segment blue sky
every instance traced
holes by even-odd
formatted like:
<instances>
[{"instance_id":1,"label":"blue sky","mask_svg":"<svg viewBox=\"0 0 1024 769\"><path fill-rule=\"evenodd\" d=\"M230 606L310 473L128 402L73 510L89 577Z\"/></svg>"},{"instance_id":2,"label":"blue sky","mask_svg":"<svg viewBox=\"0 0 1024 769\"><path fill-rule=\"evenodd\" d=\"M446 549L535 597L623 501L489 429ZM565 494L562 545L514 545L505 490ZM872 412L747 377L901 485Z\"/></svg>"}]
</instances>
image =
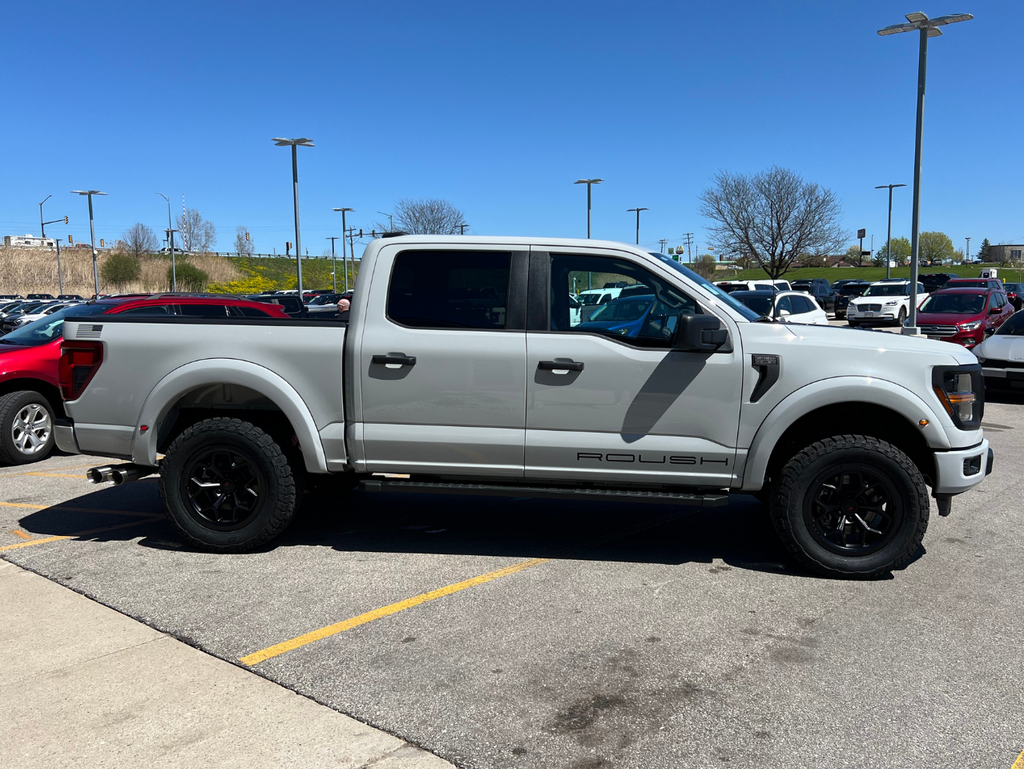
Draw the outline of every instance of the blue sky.
<instances>
[{"instance_id":1,"label":"blue sky","mask_svg":"<svg viewBox=\"0 0 1024 769\"><path fill-rule=\"evenodd\" d=\"M68 214L71 225L50 225L48 235L88 239L87 205L71 189L98 188L110 194L96 201L97 236L112 240L138 220L158 229L166 226L166 203L154 193L168 193L179 212L182 197L217 225L219 249L230 250L236 225L247 225L260 252L293 240L289 150L272 146L271 136L311 136L317 148L299 150L303 248L318 255L342 229L336 205L356 208L348 223L368 228L402 197L444 197L463 209L474 234L581 237L586 235L585 187L571 184L582 176L607 180L594 190L593 236L633 242L635 219L626 209L644 205L640 242L678 244L687 231L707 243L697 197L718 169L749 173L777 164L838 192L849 232L865 226L879 247L885 239L886 193L874 185L912 181L917 55L916 34L880 38L875 32L911 11L975 13L975 20L951 26L929 46L921 229L946 231L957 245L1024 241L1022 202L1024 111L1018 1L951 0L937 5L874 1L734 2L343 2L296 4L257 2L72 3L39 1L6 5L0 32L0 62L4 99L0 234L38 232L38 203L49 194L47 220ZM893 235L910 235L910 187L895 192Z\"/></svg>"}]
</instances>

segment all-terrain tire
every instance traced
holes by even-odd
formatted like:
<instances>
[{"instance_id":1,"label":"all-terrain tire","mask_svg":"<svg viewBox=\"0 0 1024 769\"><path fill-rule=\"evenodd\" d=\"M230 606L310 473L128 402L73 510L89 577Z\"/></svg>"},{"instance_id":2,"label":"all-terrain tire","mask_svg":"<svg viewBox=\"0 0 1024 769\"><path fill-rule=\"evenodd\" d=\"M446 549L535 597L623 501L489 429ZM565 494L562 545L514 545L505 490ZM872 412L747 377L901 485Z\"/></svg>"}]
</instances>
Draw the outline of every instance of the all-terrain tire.
<instances>
[{"instance_id":1,"label":"all-terrain tire","mask_svg":"<svg viewBox=\"0 0 1024 769\"><path fill-rule=\"evenodd\" d=\"M272 437L257 426L239 419L218 417L204 420L187 428L171 443L161 464L159 489L169 518L191 545L214 552L248 552L258 548L280 535L294 518L298 504L299 489L296 476L285 453Z\"/></svg>"},{"instance_id":2,"label":"all-terrain tire","mask_svg":"<svg viewBox=\"0 0 1024 769\"><path fill-rule=\"evenodd\" d=\"M912 460L899 448L871 436L841 435L817 441L799 452L784 465L772 489L770 515L780 539L800 563L821 574L835 577L870 578L884 575L908 562L921 546L929 518L929 496L923 476ZM847 535L876 539L870 531L880 532L876 542L860 549L847 547ZM853 497L853 490L868 484L858 497ZM882 495L888 500L884 505L877 501ZM846 486L846 480L860 478ZM881 523L888 516L888 525Z\"/></svg>"},{"instance_id":3,"label":"all-terrain tire","mask_svg":"<svg viewBox=\"0 0 1024 769\"><path fill-rule=\"evenodd\" d=\"M9 393L0 397L0 464L13 465L25 464L40 461L48 457L53 450L54 442L54 411L47 398L37 391L23 390Z\"/></svg>"}]
</instances>

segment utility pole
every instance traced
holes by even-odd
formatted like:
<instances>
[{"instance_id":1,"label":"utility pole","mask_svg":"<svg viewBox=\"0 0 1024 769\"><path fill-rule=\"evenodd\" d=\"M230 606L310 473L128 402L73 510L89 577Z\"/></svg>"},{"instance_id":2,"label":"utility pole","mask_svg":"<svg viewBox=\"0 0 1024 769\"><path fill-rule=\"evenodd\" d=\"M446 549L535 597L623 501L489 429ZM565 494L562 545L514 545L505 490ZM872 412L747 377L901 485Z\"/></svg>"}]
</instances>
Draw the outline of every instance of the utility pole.
<instances>
[{"instance_id":1,"label":"utility pole","mask_svg":"<svg viewBox=\"0 0 1024 769\"><path fill-rule=\"evenodd\" d=\"M174 245L174 233L180 232L170 227L165 230L168 237L172 260L172 292L177 292L176 275L176 269Z\"/></svg>"},{"instance_id":2,"label":"utility pole","mask_svg":"<svg viewBox=\"0 0 1024 769\"><path fill-rule=\"evenodd\" d=\"M333 236L326 238L331 241L332 247L332 270L333 288L333 292L337 293L336 267L335 248L335 241L340 238L337 236ZM344 246L344 240L343 242L343 248Z\"/></svg>"},{"instance_id":3,"label":"utility pole","mask_svg":"<svg viewBox=\"0 0 1024 769\"><path fill-rule=\"evenodd\" d=\"M685 242L687 249L688 263L692 264L692 251L693 233L685 233L684 236Z\"/></svg>"},{"instance_id":4,"label":"utility pole","mask_svg":"<svg viewBox=\"0 0 1024 769\"><path fill-rule=\"evenodd\" d=\"M57 261L59 285L59 295L63 295L64 291L60 255L60 248L61 238L55 239L57 254Z\"/></svg>"},{"instance_id":5,"label":"utility pole","mask_svg":"<svg viewBox=\"0 0 1024 769\"><path fill-rule=\"evenodd\" d=\"M356 228L354 227L348 229L349 244L352 263L352 284L353 290L355 285L355 278L354 245L354 241ZM347 269L346 271L346 284L347 282ZM345 290L348 290L347 285Z\"/></svg>"},{"instance_id":6,"label":"utility pole","mask_svg":"<svg viewBox=\"0 0 1024 769\"><path fill-rule=\"evenodd\" d=\"M354 209L350 207L342 207L340 208L331 209L342 214L343 234L341 237L343 241L343 265L345 273L345 291L349 291L348 265L345 254L345 239L347 231L346 222L346 212L354 212ZM353 271L354 269L354 252L353 254ZM354 271L353 273L353 280L354 278Z\"/></svg>"},{"instance_id":7,"label":"utility pole","mask_svg":"<svg viewBox=\"0 0 1024 769\"><path fill-rule=\"evenodd\" d=\"M637 208L627 209L627 212L636 212L636 244L639 245L640 218L640 211L650 210L645 207L639 207Z\"/></svg>"},{"instance_id":8,"label":"utility pole","mask_svg":"<svg viewBox=\"0 0 1024 769\"><path fill-rule=\"evenodd\" d=\"M659 240L660 245L661 249L660 249L662 254L665 254L665 252L668 240L664 238Z\"/></svg>"}]
</instances>

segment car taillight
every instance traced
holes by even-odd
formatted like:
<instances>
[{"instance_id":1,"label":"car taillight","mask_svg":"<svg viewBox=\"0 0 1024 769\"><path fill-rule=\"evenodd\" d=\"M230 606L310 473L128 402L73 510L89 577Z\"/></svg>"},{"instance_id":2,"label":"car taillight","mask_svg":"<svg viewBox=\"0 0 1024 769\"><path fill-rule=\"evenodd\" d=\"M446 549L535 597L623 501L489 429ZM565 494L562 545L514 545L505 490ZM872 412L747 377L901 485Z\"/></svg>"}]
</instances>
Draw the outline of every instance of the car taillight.
<instances>
[{"instance_id":1,"label":"car taillight","mask_svg":"<svg viewBox=\"0 0 1024 769\"><path fill-rule=\"evenodd\" d=\"M61 346L61 356L59 364L59 382L62 398L67 401L72 401L77 399L91 380L102 363L103 355L102 343L98 341L65 341Z\"/></svg>"}]
</instances>

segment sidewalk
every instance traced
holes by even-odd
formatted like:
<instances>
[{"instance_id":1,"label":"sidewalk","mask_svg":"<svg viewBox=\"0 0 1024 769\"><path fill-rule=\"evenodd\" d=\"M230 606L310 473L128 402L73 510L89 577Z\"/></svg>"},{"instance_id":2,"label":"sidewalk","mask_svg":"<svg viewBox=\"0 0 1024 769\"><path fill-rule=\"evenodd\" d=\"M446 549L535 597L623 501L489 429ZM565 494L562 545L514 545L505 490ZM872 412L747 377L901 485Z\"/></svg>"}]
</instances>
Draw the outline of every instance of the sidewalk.
<instances>
[{"instance_id":1,"label":"sidewalk","mask_svg":"<svg viewBox=\"0 0 1024 769\"><path fill-rule=\"evenodd\" d=\"M450 763L228 663L208 655L46 579L0 559L0 766L24 769L67 767L252 767L321 767L391 769L452 769Z\"/></svg>"}]
</instances>

